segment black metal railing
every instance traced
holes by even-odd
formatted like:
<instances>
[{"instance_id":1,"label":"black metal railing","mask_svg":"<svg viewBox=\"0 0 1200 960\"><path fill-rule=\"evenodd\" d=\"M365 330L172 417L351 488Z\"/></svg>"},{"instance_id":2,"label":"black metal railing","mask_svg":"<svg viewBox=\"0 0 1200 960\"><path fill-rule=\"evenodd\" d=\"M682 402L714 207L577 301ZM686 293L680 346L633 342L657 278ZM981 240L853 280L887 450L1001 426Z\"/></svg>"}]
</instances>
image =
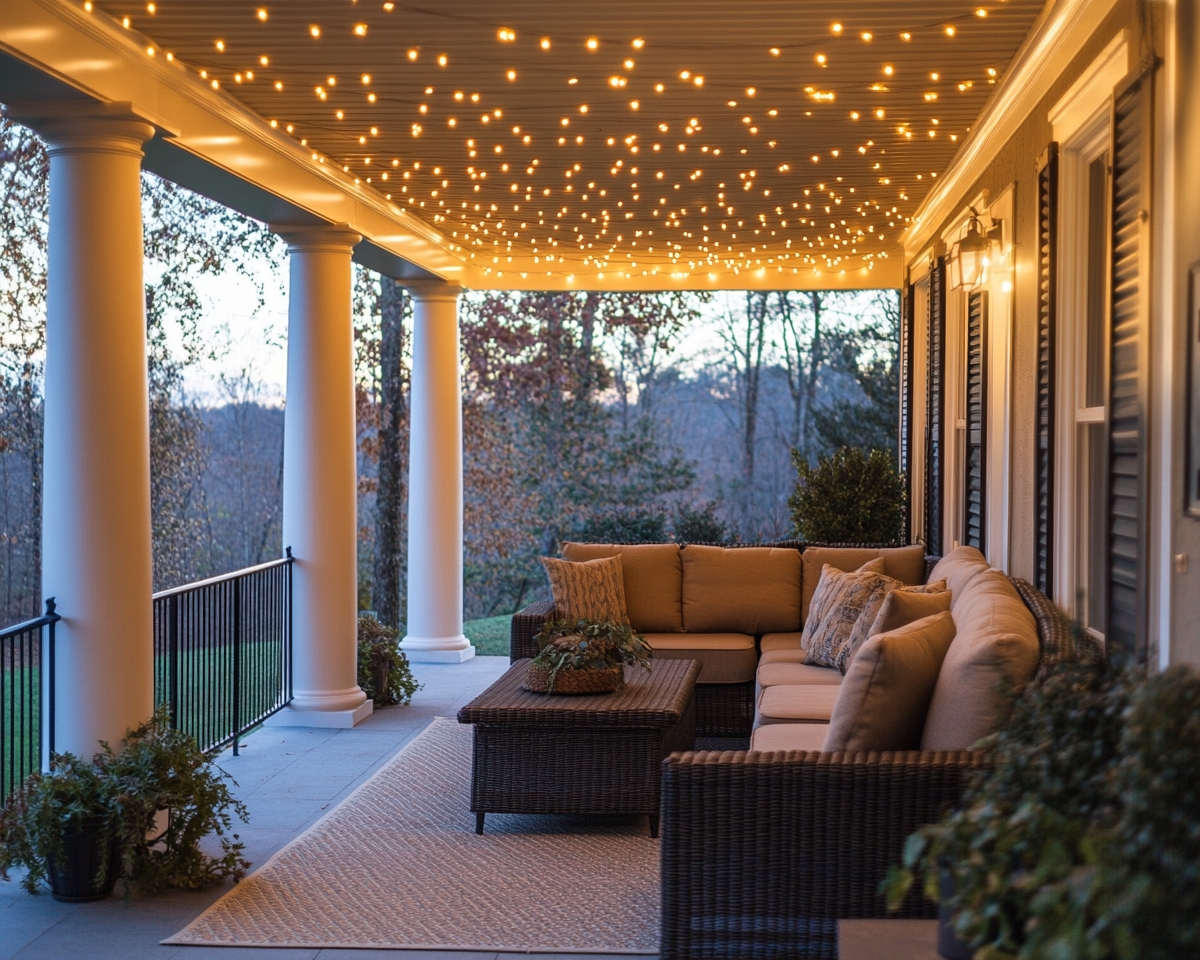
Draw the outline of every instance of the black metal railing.
<instances>
[{"instance_id":1,"label":"black metal railing","mask_svg":"<svg viewBox=\"0 0 1200 960\"><path fill-rule=\"evenodd\" d=\"M54 714L53 707L55 626L61 618L55 611L55 600L51 598L46 601L44 615L0 631L0 803L30 774L41 769L43 746L50 752L54 749ZM43 687L50 702L49 709L45 709Z\"/></svg>"},{"instance_id":2,"label":"black metal railing","mask_svg":"<svg viewBox=\"0 0 1200 960\"><path fill-rule=\"evenodd\" d=\"M203 750L212 750L232 744L236 756L242 735L288 704L292 698L292 558L290 548L282 559L153 595L155 671L155 702L169 705L172 725L194 736Z\"/></svg>"}]
</instances>

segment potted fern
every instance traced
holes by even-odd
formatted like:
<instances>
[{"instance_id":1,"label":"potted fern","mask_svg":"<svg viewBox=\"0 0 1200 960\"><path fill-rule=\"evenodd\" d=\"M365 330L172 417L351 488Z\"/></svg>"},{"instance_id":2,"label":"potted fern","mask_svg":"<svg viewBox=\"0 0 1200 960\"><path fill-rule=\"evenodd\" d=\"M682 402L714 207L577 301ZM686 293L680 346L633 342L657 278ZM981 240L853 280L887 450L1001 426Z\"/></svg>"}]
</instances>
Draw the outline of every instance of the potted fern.
<instances>
[{"instance_id":1,"label":"potted fern","mask_svg":"<svg viewBox=\"0 0 1200 960\"><path fill-rule=\"evenodd\" d=\"M89 762L71 754L55 754L50 772L33 774L11 795L0 814L0 879L8 880L10 869L24 867L23 887L35 894L44 882L58 901L81 902L108 897L118 878L148 894L170 887L198 889L229 879L240 880L248 867L238 835L231 833L234 819L247 820L246 808L229 793L229 779L198 746L194 738L171 728L165 706L144 724L128 732L120 750L113 750L107 742ZM222 854L214 856L200 850L200 841L211 834L219 840Z\"/></svg>"}]
</instances>

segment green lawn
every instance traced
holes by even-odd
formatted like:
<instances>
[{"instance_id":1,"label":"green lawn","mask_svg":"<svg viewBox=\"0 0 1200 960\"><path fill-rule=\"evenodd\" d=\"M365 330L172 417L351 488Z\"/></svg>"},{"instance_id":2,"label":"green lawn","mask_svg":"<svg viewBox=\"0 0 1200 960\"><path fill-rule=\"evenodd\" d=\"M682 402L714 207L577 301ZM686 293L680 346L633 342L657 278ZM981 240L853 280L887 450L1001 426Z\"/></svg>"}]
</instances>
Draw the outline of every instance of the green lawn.
<instances>
[{"instance_id":1,"label":"green lawn","mask_svg":"<svg viewBox=\"0 0 1200 960\"><path fill-rule=\"evenodd\" d=\"M464 634L476 647L477 654L483 656L508 656L511 621L510 614L465 622L463 628Z\"/></svg>"}]
</instances>

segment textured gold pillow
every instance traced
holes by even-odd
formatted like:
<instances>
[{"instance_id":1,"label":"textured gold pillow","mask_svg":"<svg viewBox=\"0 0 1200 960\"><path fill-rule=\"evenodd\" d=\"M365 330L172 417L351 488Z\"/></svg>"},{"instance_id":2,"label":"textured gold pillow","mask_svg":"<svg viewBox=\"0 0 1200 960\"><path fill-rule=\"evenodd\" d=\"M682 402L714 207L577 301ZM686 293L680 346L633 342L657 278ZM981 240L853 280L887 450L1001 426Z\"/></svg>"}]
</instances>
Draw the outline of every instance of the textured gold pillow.
<instances>
[{"instance_id":1,"label":"textured gold pillow","mask_svg":"<svg viewBox=\"0 0 1200 960\"><path fill-rule=\"evenodd\" d=\"M854 658L840 687L832 712L822 752L841 752L915 750L921 747L922 730L942 665L956 632L955 621L948 610L869 639Z\"/></svg>"},{"instance_id":2,"label":"textured gold pillow","mask_svg":"<svg viewBox=\"0 0 1200 960\"><path fill-rule=\"evenodd\" d=\"M876 558L852 573L845 573L828 564L823 567L802 633L801 644L805 651L804 663L836 668L838 653L849 637L866 604L874 593L890 582L896 588L901 583L886 576L881 571L882 561Z\"/></svg>"},{"instance_id":3,"label":"textured gold pillow","mask_svg":"<svg viewBox=\"0 0 1200 960\"><path fill-rule=\"evenodd\" d=\"M874 624L887 598L894 593L917 595L937 595L946 592L946 582L942 580L915 586L903 586L899 580L888 579L869 597L848 638L835 654L835 664L844 675L858 648L872 635L884 631L874 630ZM940 604L919 615L902 622L906 623L949 608L949 594L947 593L945 605Z\"/></svg>"},{"instance_id":4,"label":"textured gold pillow","mask_svg":"<svg viewBox=\"0 0 1200 960\"><path fill-rule=\"evenodd\" d=\"M584 618L595 621L608 621L625 624L629 622L624 594L622 561L619 556L580 562L572 562L546 557L539 558L547 573L550 582L557 618L572 621Z\"/></svg>"}]
</instances>

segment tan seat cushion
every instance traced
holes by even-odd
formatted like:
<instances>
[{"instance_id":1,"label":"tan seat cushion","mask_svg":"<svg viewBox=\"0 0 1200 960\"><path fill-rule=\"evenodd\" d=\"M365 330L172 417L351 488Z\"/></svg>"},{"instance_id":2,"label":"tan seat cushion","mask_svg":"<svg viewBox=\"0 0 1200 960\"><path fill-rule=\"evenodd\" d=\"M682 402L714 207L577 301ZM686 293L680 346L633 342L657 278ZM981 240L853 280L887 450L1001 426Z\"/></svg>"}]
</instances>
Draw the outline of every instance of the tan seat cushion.
<instances>
[{"instance_id":1,"label":"tan seat cushion","mask_svg":"<svg viewBox=\"0 0 1200 960\"><path fill-rule=\"evenodd\" d=\"M921 750L969 750L977 741L997 731L1007 719L1015 699L1034 675L1040 653L1035 619L1023 603L1006 574L990 568L973 576L958 596L953 611L958 630L938 677L921 739Z\"/></svg>"},{"instance_id":2,"label":"tan seat cushion","mask_svg":"<svg viewBox=\"0 0 1200 960\"><path fill-rule=\"evenodd\" d=\"M682 549L683 579L682 601L684 629L694 633L730 631L755 635L800 629L801 559L796 549L759 547L733 548L691 545Z\"/></svg>"},{"instance_id":3,"label":"tan seat cushion","mask_svg":"<svg viewBox=\"0 0 1200 960\"><path fill-rule=\"evenodd\" d=\"M822 684L773 685L764 689L756 707L755 726L777 723L812 721L825 722L830 719L840 689L840 685Z\"/></svg>"},{"instance_id":4,"label":"tan seat cushion","mask_svg":"<svg viewBox=\"0 0 1200 960\"><path fill-rule=\"evenodd\" d=\"M920 545L892 548L854 548L810 547L803 550L802 619L807 620L809 606L820 578L822 567L827 564L845 572L857 571L864 563L876 558L882 558L885 562L883 572L905 584L914 585L925 582L924 547Z\"/></svg>"},{"instance_id":5,"label":"tan seat cushion","mask_svg":"<svg viewBox=\"0 0 1200 960\"><path fill-rule=\"evenodd\" d=\"M647 633L642 635L653 651L654 657L662 659L692 659L701 661L702 667L696 683L707 684L741 683L753 680L757 660L754 638L746 634L732 633L682 634L676 633Z\"/></svg>"},{"instance_id":6,"label":"tan seat cushion","mask_svg":"<svg viewBox=\"0 0 1200 960\"><path fill-rule=\"evenodd\" d=\"M952 594L951 603L951 612L955 611L958 601L967 585L976 575L990 568L985 558L979 550L970 546L961 546L953 550L938 561L929 575L931 580L945 579L948 587Z\"/></svg>"},{"instance_id":7,"label":"tan seat cushion","mask_svg":"<svg viewBox=\"0 0 1200 960\"><path fill-rule=\"evenodd\" d=\"M955 623L951 613L945 611L877 636L865 642L851 663L842 685L830 719L830 726L823 749L827 752L918 749L925 718L944 658L955 636Z\"/></svg>"},{"instance_id":8,"label":"tan seat cushion","mask_svg":"<svg viewBox=\"0 0 1200 960\"><path fill-rule=\"evenodd\" d=\"M764 654L780 651L801 650L802 631L791 631L787 632L764 633L760 641L760 651Z\"/></svg>"},{"instance_id":9,"label":"tan seat cushion","mask_svg":"<svg viewBox=\"0 0 1200 960\"><path fill-rule=\"evenodd\" d=\"M541 556L540 560L549 578L557 618L573 622L582 618L622 623L629 623L625 599L621 561L618 556L581 562L573 562Z\"/></svg>"},{"instance_id":10,"label":"tan seat cushion","mask_svg":"<svg viewBox=\"0 0 1200 960\"><path fill-rule=\"evenodd\" d=\"M840 685L844 676L836 669L799 663L788 663L784 662L760 663L755 676L760 689L783 684L798 685L810 684L821 685Z\"/></svg>"},{"instance_id":11,"label":"tan seat cushion","mask_svg":"<svg viewBox=\"0 0 1200 960\"><path fill-rule=\"evenodd\" d=\"M762 726L753 730L750 743L750 751L757 752L796 750L818 752L822 750L828 727L827 723L804 722L806 723L781 723Z\"/></svg>"},{"instance_id":12,"label":"tan seat cushion","mask_svg":"<svg viewBox=\"0 0 1200 960\"><path fill-rule=\"evenodd\" d=\"M626 607L633 630L645 632L681 632L683 628L682 607L682 568L679 545L674 543L634 545L590 544L567 542L562 547L562 558L572 561L584 561L617 555L622 560Z\"/></svg>"},{"instance_id":13,"label":"tan seat cushion","mask_svg":"<svg viewBox=\"0 0 1200 960\"><path fill-rule=\"evenodd\" d=\"M877 572L867 572L863 568L851 573L841 571L827 564L823 569L803 631L802 644L805 650L804 663L837 668L841 653L864 609L873 596L901 585L899 581ZM882 560L869 561L864 567L878 566Z\"/></svg>"}]
</instances>

